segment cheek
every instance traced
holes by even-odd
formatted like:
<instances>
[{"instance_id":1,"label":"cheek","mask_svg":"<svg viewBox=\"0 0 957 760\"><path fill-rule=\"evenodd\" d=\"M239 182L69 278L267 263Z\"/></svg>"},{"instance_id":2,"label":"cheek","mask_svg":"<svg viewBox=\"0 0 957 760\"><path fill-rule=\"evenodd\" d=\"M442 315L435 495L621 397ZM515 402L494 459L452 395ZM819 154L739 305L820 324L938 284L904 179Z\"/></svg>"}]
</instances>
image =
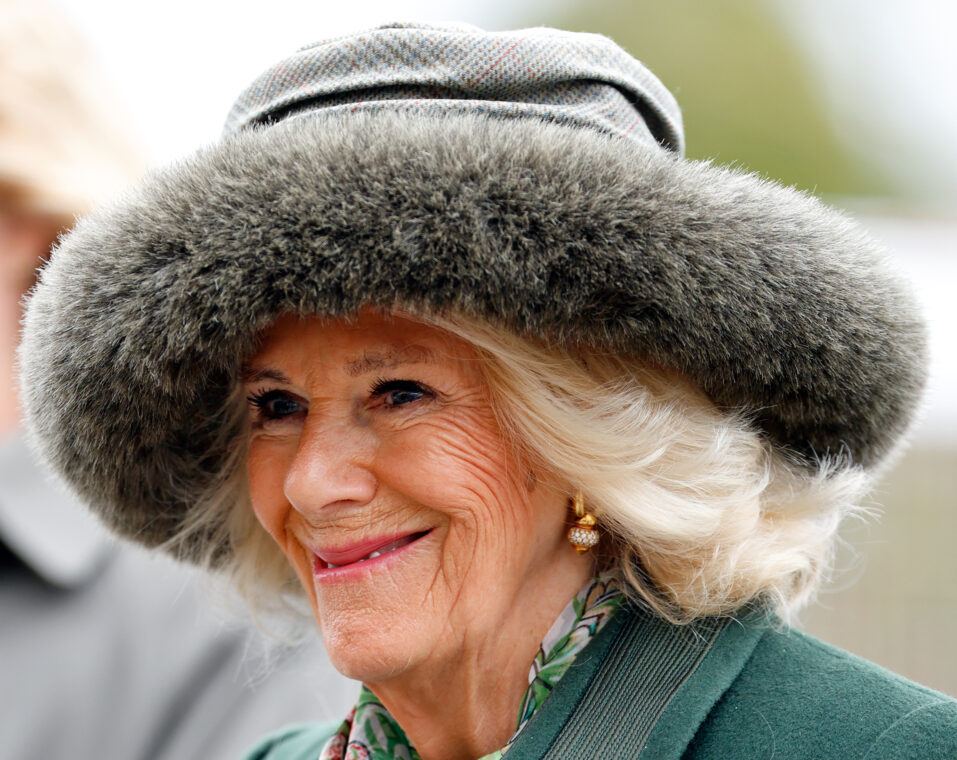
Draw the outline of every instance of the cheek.
<instances>
[{"instance_id":1,"label":"cheek","mask_svg":"<svg viewBox=\"0 0 957 760\"><path fill-rule=\"evenodd\" d=\"M292 509L285 495L284 486L288 469L295 455L296 446L268 439L252 439L246 461L250 500L255 517L279 548L297 577L314 611L318 611L312 579L312 559L294 539L287 529Z\"/></svg>"},{"instance_id":2,"label":"cheek","mask_svg":"<svg viewBox=\"0 0 957 760\"><path fill-rule=\"evenodd\" d=\"M254 513L258 521L280 546L284 547L285 524L289 507L284 495L284 485L288 463L282 447L270 442L253 440L250 444L247 460L247 469L250 498Z\"/></svg>"},{"instance_id":3,"label":"cheek","mask_svg":"<svg viewBox=\"0 0 957 760\"><path fill-rule=\"evenodd\" d=\"M380 447L381 472L387 473L392 485L421 503L446 514L458 529L468 528L475 540L500 539L505 531L519 523L528 524L532 509L527 486L527 468L508 444L490 412L477 409L457 410L455 416L419 425L402 436L401 445Z\"/></svg>"}]
</instances>

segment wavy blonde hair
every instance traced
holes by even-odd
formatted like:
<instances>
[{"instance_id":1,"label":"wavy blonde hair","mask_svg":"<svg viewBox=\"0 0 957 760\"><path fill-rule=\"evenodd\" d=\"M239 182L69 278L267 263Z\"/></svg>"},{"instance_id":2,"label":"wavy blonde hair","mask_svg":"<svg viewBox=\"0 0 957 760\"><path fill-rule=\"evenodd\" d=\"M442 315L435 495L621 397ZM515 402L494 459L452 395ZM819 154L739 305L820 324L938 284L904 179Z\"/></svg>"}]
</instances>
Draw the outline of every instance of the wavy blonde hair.
<instances>
[{"instance_id":1,"label":"wavy blonde hair","mask_svg":"<svg viewBox=\"0 0 957 760\"><path fill-rule=\"evenodd\" d=\"M812 597L830 571L839 523L854 512L870 481L862 470L825 461L813 470L786 460L741 413L719 409L698 389L678 375L618 356L520 337L507 330L468 317L415 317L469 342L480 355L493 406L504 431L534 463L582 489L589 510L597 517L604 538L598 557L603 570L615 572L632 598L673 622L686 623L700 617L730 614L753 601L769 604L785 622ZM299 586L281 551L256 521L248 499L243 445L235 450L232 473L219 494L245 494L244 499L228 496L198 512L176 542L215 523L214 513L229 512L225 525L231 550L225 569L255 610L298 608Z\"/></svg>"}]
</instances>

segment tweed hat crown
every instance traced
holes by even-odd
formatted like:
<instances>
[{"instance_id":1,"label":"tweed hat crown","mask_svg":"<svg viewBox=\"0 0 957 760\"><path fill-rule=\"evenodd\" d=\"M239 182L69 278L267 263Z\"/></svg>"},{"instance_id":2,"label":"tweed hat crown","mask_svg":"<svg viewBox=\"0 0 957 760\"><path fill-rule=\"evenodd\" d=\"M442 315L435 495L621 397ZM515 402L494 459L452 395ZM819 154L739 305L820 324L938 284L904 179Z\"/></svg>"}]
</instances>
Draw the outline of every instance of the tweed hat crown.
<instances>
[{"instance_id":1,"label":"tweed hat crown","mask_svg":"<svg viewBox=\"0 0 957 760\"><path fill-rule=\"evenodd\" d=\"M913 300L872 241L849 221L811 197L748 174L682 159L681 117L671 96L645 68L604 37L543 30L491 33L471 28L395 25L306 47L261 76L236 102L221 142L146 180L126 198L83 219L57 248L29 302L20 354L28 420L41 452L116 532L191 560L228 555L228 509L244 499L244 418L237 394L242 361L254 351L261 332L282 314L348 315L367 304L426 313L463 313L539 339L589 345L681 372L724 408L744 411L777 450L813 470L824 456L872 467L882 461L908 426L925 377L924 327ZM184 543L183 528L213 505L219 517Z\"/></svg>"},{"instance_id":2,"label":"tweed hat crown","mask_svg":"<svg viewBox=\"0 0 957 760\"><path fill-rule=\"evenodd\" d=\"M502 118L531 116L558 123L591 128L633 140L659 143L683 154L684 140L680 111L672 95L650 71L606 37L592 34L571 34L550 28L489 32L464 24L441 25L389 24L365 32L308 45L262 74L241 94L230 111L225 128L226 135L256 124L273 123L293 115L323 110L327 114L382 110L412 112L482 114Z\"/></svg>"}]
</instances>

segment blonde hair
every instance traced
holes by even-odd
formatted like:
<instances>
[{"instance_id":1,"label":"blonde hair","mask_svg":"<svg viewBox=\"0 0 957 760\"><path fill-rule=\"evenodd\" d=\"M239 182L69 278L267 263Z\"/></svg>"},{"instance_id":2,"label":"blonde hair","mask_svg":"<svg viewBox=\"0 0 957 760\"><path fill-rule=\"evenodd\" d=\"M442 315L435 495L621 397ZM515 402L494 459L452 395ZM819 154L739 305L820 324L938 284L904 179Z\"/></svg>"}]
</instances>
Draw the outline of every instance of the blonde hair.
<instances>
[{"instance_id":1,"label":"blonde hair","mask_svg":"<svg viewBox=\"0 0 957 760\"><path fill-rule=\"evenodd\" d=\"M813 470L784 458L741 412L718 409L703 392L682 377L639 361L592 350L533 341L473 319L428 320L473 344L483 354L486 377L501 424L543 466L582 490L589 509L598 519L610 547L603 553L607 568L616 572L633 598L673 622L686 623L700 617L729 614L752 602L768 603L786 622L812 598L830 572L839 525L846 516L860 512L859 504L871 479L859 468L822 461Z\"/></svg>"},{"instance_id":2,"label":"blonde hair","mask_svg":"<svg viewBox=\"0 0 957 760\"><path fill-rule=\"evenodd\" d=\"M583 491L589 511L597 517L603 537L600 559L604 570L615 572L632 598L673 622L686 623L700 617L729 614L754 601L768 604L786 621L811 598L829 572L838 527L844 517L855 512L870 479L861 469L821 462L813 469L785 460L740 412L719 409L698 389L677 375L619 356L520 337L505 329L465 317L418 317L469 342L479 354L494 407L504 431L536 465L556 474ZM298 584L282 553L256 521L249 503L244 464L245 450L241 443L234 451L233 464L215 502L196 512L173 543L188 541L189 534L209 535L209 526L224 525L230 551L225 569L255 610L297 609Z\"/></svg>"}]
</instances>

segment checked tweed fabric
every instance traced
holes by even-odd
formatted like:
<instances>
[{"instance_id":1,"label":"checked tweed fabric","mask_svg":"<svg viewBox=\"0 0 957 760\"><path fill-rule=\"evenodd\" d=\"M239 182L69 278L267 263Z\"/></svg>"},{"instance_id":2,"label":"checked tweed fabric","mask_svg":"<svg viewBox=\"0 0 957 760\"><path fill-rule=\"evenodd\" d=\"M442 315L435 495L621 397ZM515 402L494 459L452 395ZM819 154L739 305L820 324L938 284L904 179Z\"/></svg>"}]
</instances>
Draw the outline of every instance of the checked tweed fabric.
<instances>
[{"instance_id":1,"label":"checked tweed fabric","mask_svg":"<svg viewBox=\"0 0 957 760\"><path fill-rule=\"evenodd\" d=\"M483 113L498 117L536 117L553 122L594 129L647 144L659 144L681 155L684 147L680 109L672 96L652 73L605 36L541 28L490 33L469 25L393 24L356 34L321 41L306 47L262 74L238 99L228 117L224 133L230 134L245 128L311 112L351 112L383 109L435 113L452 112Z\"/></svg>"}]
</instances>

